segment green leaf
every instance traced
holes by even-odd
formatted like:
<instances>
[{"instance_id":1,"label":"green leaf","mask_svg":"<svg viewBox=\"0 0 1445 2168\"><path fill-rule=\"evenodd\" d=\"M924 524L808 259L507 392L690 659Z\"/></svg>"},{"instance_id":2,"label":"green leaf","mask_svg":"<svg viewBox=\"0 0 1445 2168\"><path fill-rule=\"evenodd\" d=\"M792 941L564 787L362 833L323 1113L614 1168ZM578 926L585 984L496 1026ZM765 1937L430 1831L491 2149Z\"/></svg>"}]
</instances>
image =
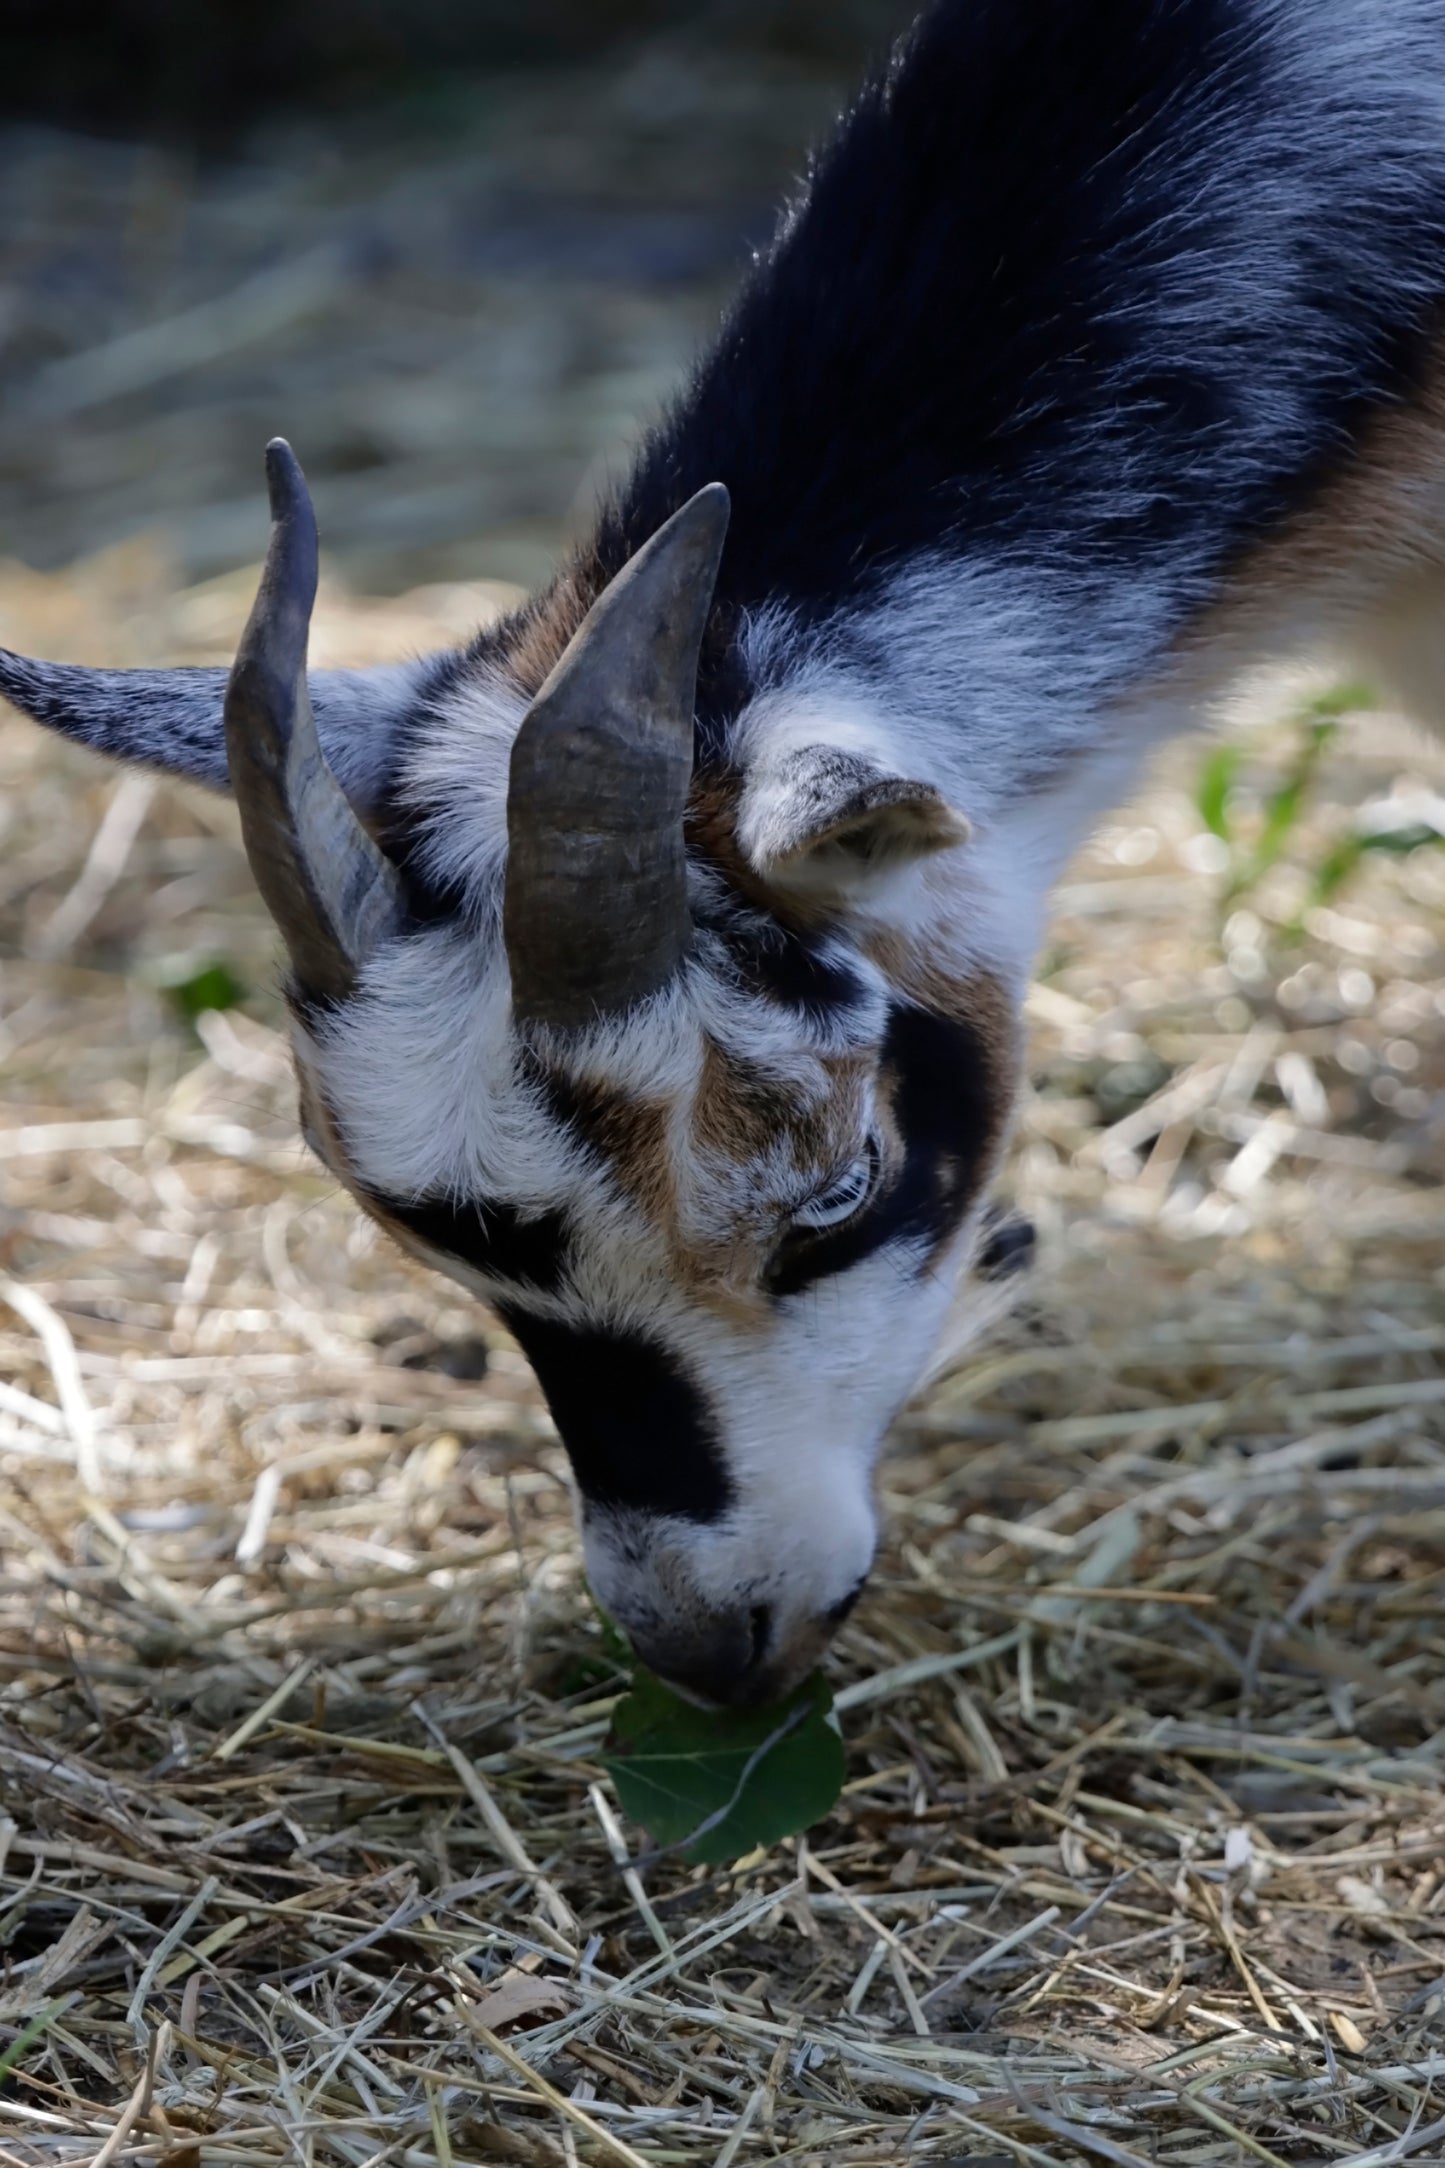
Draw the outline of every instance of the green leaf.
<instances>
[{"instance_id":1,"label":"green leaf","mask_svg":"<svg viewBox=\"0 0 1445 2168\"><path fill-rule=\"evenodd\" d=\"M1354 703L1363 696L1357 688L1342 688L1311 704L1299 717L1300 739L1293 761L1283 782L1266 801L1264 824L1244 864L1238 867L1230 887L1231 898L1256 884L1279 860L1306 807L1322 760L1338 731L1337 715L1346 711L1338 702Z\"/></svg>"},{"instance_id":2,"label":"green leaf","mask_svg":"<svg viewBox=\"0 0 1445 2168\"><path fill-rule=\"evenodd\" d=\"M1356 838L1361 854L1372 852L1393 855L1407 855L1424 847L1445 845L1445 832L1430 823L1414 823L1398 827L1375 831L1365 831Z\"/></svg>"},{"instance_id":3,"label":"green leaf","mask_svg":"<svg viewBox=\"0 0 1445 2168\"><path fill-rule=\"evenodd\" d=\"M1310 700L1303 711L1306 718L1317 718L1323 722L1333 722L1348 714L1371 710L1378 706L1378 696L1372 688L1359 681L1345 681Z\"/></svg>"},{"instance_id":4,"label":"green leaf","mask_svg":"<svg viewBox=\"0 0 1445 2168\"><path fill-rule=\"evenodd\" d=\"M592 1597L593 1609L598 1622L603 1648L608 1659L626 1674L631 1670L634 1660L630 1645L611 1617L597 1600L594 1593Z\"/></svg>"},{"instance_id":5,"label":"green leaf","mask_svg":"<svg viewBox=\"0 0 1445 2168\"><path fill-rule=\"evenodd\" d=\"M238 1006L245 994L245 988L224 959L217 959L192 972L189 976L169 982L164 991L186 1020L193 1021L205 1011L225 1010Z\"/></svg>"},{"instance_id":6,"label":"green leaf","mask_svg":"<svg viewBox=\"0 0 1445 2168\"><path fill-rule=\"evenodd\" d=\"M1196 806L1208 829L1219 839L1226 842L1231 841L1231 827L1228 810L1228 797L1240 764L1241 750L1237 746L1221 745L1207 759L1201 771L1196 792Z\"/></svg>"},{"instance_id":7,"label":"green leaf","mask_svg":"<svg viewBox=\"0 0 1445 2168\"><path fill-rule=\"evenodd\" d=\"M1308 808L1321 764L1345 715L1375 706L1375 696L1367 685L1346 681L1307 701L1294 715L1295 748L1288 769L1276 789L1264 800L1262 821L1251 843L1235 836L1230 797L1241 764L1242 748L1221 745L1203 766L1195 792L1197 810L1211 831L1231 846L1231 864L1219 900L1226 911L1277 865ZM1411 848L1415 845L1367 836L1350 838L1330 850L1315 872L1310 897L1312 905L1326 901L1349 879L1367 850ZM1298 939L1302 931L1302 913L1284 931L1289 939ZM1416 841L1432 840L1429 833L1416 836Z\"/></svg>"},{"instance_id":8,"label":"green leaf","mask_svg":"<svg viewBox=\"0 0 1445 2168\"><path fill-rule=\"evenodd\" d=\"M1267 802L1263 829L1255 845L1248 877L1251 883L1276 863L1305 808L1320 763L1339 726L1330 716L1321 714L1316 705L1303 716L1301 740L1289 773Z\"/></svg>"},{"instance_id":9,"label":"green leaf","mask_svg":"<svg viewBox=\"0 0 1445 2168\"><path fill-rule=\"evenodd\" d=\"M1311 897L1311 903L1327 903L1359 866L1367 854L1406 855L1428 846L1445 846L1445 834L1432 825L1420 823L1389 829L1359 833L1346 838L1332 848L1318 868Z\"/></svg>"},{"instance_id":10,"label":"green leaf","mask_svg":"<svg viewBox=\"0 0 1445 2168\"><path fill-rule=\"evenodd\" d=\"M1251 885L1276 863L1301 815L1308 788L1308 777L1296 775L1268 800L1264 824L1251 856L1246 881Z\"/></svg>"},{"instance_id":11,"label":"green leaf","mask_svg":"<svg viewBox=\"0 0 1445 2168\"><path fill-rule=\"evenodd\" d=\"M1322 860L1316 872L1310 900L1314 904L1326 903L1333 897L1359 866L1364 850L1363 840L1357 836L1350 836L1332 847Z\"/></svg>"},{"instance_id":12,"label":"green leaf","mask_svg":"<svg viewBox=\"0 0 1445 2168\"><path fill-rule=\"evenodd\" d=\"M841 1791L845 1768L843 1743L832 1714L832 1696L821 1674L814 1674L786 1703L748 1712L708 1712L682 1700L649 1673L638 1671L632 1690L617 1707L603 1760L627 1814L647 1830L658 1848L680 1848L693 1863L721 1864L805 1830L830 1812Z\"/></svg>"}]
</instances>

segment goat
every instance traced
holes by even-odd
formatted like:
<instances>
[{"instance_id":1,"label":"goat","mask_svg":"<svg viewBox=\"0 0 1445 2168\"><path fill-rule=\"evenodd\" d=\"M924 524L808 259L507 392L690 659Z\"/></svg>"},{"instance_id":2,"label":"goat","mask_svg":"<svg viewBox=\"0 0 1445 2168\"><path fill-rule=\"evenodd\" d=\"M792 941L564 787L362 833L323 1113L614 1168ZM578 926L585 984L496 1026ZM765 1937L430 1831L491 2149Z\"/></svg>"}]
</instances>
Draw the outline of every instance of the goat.
<instances>
[{"instance_id":1,"label":"goat","mask_svg":"<svg viewBox=\"0 0 1445 2168\"><path fill-rule=\"evenodd\" d=\"M534 1365L573 1465L591 1582L648 1664L704 1701L742 1706L782 1692L813 1664L865 1584L878 1538L873 1472L887 1427L926 1369L951 1310L969 1309L1020 1075L1020 1012L1053 877L1158 741L1189 726L1260 659L1327 647L1431 719L1445 689L1445 0L935 0L823 149L706 355L548 590L464 650L373 674L305 673L317 536L300 468L279 440L268 452L273 541L234 671L107 672L0 657L0 691L40 722L100 751L235 791L257 884L284 938L303 1131L315 1152L402 1247L492 1303Z\"/></svg>"}]
</instances>

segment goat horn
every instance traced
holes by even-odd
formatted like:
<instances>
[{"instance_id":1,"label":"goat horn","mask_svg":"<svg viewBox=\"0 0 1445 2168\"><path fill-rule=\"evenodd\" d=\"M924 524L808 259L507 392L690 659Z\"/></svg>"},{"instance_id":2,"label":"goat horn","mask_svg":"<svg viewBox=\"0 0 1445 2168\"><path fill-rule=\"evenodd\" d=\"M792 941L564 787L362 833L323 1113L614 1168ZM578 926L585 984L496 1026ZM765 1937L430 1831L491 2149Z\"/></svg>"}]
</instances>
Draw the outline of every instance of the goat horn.
<instances>
[{"instance_id":1,"label":"goat horn","mask_svg":"<svg viewBox=\"0 0 1445 2168\"><path fill-rule=\"evenodd\" d=\"M224 705L226 757L249 860L258 888L285 941L298 986L309 997L338 1002L350 995L365 957L405 920L400 878L362 826L322 753L308 691L306 665L309 625L317 587L318 547L314 513L302 471L286 441L277 438L267 448L265 461L273 527L259 591L230 675Z\"/></svg>"},{"instance_id":2,"label":"goat horn","mask_svg":"<svg viewBox=\"0 0 1445 2168\"><path fill-rule=\"evenodd\" d=\"M666 984L691 942L683 826L692 769L697 670L728 523L730 497L720 483L695 494L634 556L596 601L524 717L511 753L504 925L515 1015L566 1029L624 1009Z\"/></svg>"}]
</instances>

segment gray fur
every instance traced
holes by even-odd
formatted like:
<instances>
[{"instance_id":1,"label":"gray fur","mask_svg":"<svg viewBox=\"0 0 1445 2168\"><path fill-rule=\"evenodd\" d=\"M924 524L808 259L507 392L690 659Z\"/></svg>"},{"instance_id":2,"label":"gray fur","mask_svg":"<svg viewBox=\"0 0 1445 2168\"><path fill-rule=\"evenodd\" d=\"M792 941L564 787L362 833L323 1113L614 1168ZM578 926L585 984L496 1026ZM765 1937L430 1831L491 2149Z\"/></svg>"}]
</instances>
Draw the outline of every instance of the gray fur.
<instances>
[{"instance_id":1,"label":"gray fur","mask_svg":"<svg viewBox=\"0 0 1445 2168\"><path fill-rule=\"evenodd\" d=\"M95 751L229 793L222 710L229 670L210 666L163 669L99 669L31 660L0 648L0 695L39 723ZM352 803L363 813L374 809L386 789L399 731L437 667L437 658L357 670L322 670L309 674L310 695L326 759Z\"/></svg>"}]
</instances>

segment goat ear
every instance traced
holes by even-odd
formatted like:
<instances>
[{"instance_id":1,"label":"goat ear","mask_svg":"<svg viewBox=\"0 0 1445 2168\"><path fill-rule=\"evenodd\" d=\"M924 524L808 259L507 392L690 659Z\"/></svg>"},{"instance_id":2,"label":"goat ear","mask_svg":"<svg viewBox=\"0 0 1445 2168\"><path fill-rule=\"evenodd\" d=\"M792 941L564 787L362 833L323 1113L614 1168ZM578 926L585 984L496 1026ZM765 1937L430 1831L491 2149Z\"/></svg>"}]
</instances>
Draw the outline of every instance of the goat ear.
<instances>
[{"instance_id":1,"label":"goat ear","mask_svg":"<svg viewBox=\"0 0 1445 2168\"><path fill-rule=\"evenodd\" d=\"M222 705L229 673L224 667L180 667L168 670L100 669L33 661L0 649L0 696L45 727L115 759L156 769L226 793L230 790ZM398 727L445 663L445 657L366 670L323 670L309 675L310 695L324 754L350 802L364 815L372 809L384 784Z\"/></svg>"},{"instance_id":2,"label":"goat ear","mask_svg":"<svg viewBox=\"0 0 1445 2168\"><path fill-rule=\"evenodd\" d=\"M842 899L861 893L884 876L966 841L971 830L967 819L930 784L891 770L865 754L822 743L795 748L748 771L739 808L738 844L757 873L775 886Z\"/></svg>"}]
</instances>

